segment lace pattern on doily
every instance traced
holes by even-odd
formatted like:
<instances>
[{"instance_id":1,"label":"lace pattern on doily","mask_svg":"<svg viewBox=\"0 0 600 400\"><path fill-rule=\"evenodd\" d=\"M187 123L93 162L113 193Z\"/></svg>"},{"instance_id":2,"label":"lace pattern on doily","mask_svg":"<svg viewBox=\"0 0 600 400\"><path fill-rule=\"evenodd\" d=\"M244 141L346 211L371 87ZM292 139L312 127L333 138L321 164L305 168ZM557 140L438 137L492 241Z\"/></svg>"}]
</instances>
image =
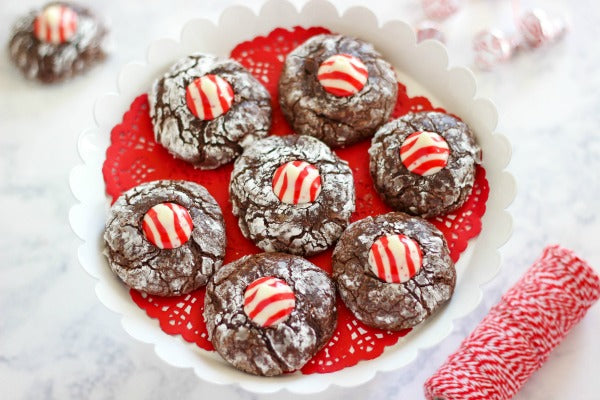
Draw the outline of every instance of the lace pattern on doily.
<instances>
[{"instance_id":1,"label":"lace pattern on doily","mask_svg":"<svg viewBox=\"0 0 600 400\"><path fill-rule=\"evenodd\" d=\"M133 101L122 122L113 128L103 170L107 193L114 199L126 190L143 182L159 179L182 179L194 181L205 186L221 206L224 216L228 241L225 263L233 261L243 255L261 251L243 236L232 213L228 193L228 184L232 163L211 171L197 170L185 162L175 159L154 140L148 105L147 95L143 94ZM333 372L379 356L386 347L394 344L410 331L387 332L367 327L355 319L338 298L338 326L331 340L302 370L304 374ZM309 37L329 31L320 27L306 29L298 27L291 30L277 28L268 35L239 44L230 55L243 64L264 84L271 94L273 105L273 121L272 134L286 134L292 132L278 107L277 82L286 54ZM131 290L132 300L151 317L158 319L162 330L171 335L179 334L187 341L207 350L213 350L207 334L203 316L204 288L187 295L171 298L158 297ZM489 190L484 168L478 167L473 191L465 205L454 213L430 220L445 234L454 262L458 260L468 241L479 234ZM337 154L348 161L353 171L356 187L357 209L352 217L353 221L372 215L391 211L380 199L375 191L369 174L367 150L370 144L368 140L348 148L335 150ZM408 97L405 86L399 83L398 101L392 116L397 117L411 111L438 110L424 97ZM308 260L331 273L331 249Z\"/></svg>"}]
</instances>

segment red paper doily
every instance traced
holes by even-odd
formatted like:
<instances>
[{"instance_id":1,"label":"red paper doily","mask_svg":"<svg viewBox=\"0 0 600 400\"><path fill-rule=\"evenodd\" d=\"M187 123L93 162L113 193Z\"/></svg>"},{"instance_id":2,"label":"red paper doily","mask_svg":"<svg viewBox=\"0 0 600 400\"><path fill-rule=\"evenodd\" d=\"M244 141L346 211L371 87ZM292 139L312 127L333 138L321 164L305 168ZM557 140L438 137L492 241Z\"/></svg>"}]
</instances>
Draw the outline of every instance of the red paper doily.
<instances>
[{"instance_id":1,"label":"red paper doily","mask_svg":"<svg viewBox=\"0 0 600 400\"><path fill-rule=\"evenodd\" d=\"M143 94L134 100L120 124L114 127L111 133L111 144L107 151L103 172L107 192L114 200L123 192L141 183L159 179L183 179L197 182L205 186L221 206L225 221L228 243L224 262L228 263L244 255L261 251L243 236L232 213L228 197L228 185L232 164L210 171L197 170L185 162L174 158L162 147L155 142L148 108L147 95ZM338 325L332 340L301 370L304 374L333 372L379 356L386 347L394 344L410 331L387 332L367 327L353 317L342 302L338 299ZM290 31L278 28L265 37L259 37L240 44L231 52L231 57L239 61L255 75L271 93L273 109L273 134L287 134L292 131L280 111L278 103L277 83L286 54L309 37L329 31L323 28L296 28ZM170 335L180 334L186 341L194 343L206 350L214 350L208 338L203 317L204 288L187 295L171 298L158 297L131 290L132 300L151 317L158 319L162 330ZM484 169L478 167L473 191L466 204L457 212L431 221L445 234L454 262L466 247L468 240L478 235L481 229L481 221L489 191ZM369 160L367 150L370 144L368 140L345 149L335 150L338 155L349 162L355 178L357 207L351 221L391 211L379 198L373 187L368 167ZM398 102L393 113L394 118L411 111L438 110L424 97L408 97L405 86L399 84ZM308 259L326 271L331 272L331 250Z\"/></svg>"}]
</instances>

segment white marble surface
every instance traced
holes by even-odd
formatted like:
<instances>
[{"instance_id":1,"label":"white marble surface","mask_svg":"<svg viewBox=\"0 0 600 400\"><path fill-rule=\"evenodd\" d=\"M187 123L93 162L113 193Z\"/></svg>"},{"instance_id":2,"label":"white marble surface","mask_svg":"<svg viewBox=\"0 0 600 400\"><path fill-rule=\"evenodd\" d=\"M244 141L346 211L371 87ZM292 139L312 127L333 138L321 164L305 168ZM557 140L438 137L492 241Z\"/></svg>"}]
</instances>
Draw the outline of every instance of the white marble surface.
<instances>
[{"instance_id":1,"label":"white marble surface","mask_svg":"<svg viewBox=\"0 0 600 400\"><path fill-rule=\"evenodd\" d=\"M83 77L59 86L45 87L25 81L9 63L6 51L0 55L0 310L0 399L184 399L201 398L242 400L280 398L282 394L258 397L233 387L223 387L201 382L191 371L172 368L157 358L148 346L134 341L122 330L117 317L100 304L94 293L94 280L79 267L76 258L77 240L67 224L67 213L74 201L68 187L68 171L79 162L76 150L77 134L93 124L91 108L97 95L116 90L116 74L125 62L144 59L146 46L155 38L177 37L184 22L195 16L216 17L232 0L137 0L92 2L95 9L111 19L116 48L108 62ZM473 314L457 322L454 332L436 348L422 352L413 366L379 376L367 385L356 389L333 389L310 398L327 399L421 399L423 382L429 377L549 242L572 248L600 270L600 189L598 174L600 167L600 55L593 41L600 36L600 5L593 1L539 0L525 5L542 5L551 10L569 11L573 29L561 43L523 56L489 74L477 72L479 94L495 101L500 113L499 131L507 135L513 145L513 160L509 168L516 178L520 189L510 210L514 218L514 235L503 248L503 268L497 278L485 286L484 301ZM600 305L596 304L516 397L520 399L599 399L598 385L600 350ZM475 31L492 23L511 29L509 1L471 0L463 12L444 24L452 65L471 65L471 38ZM383 21L397 15L412 23L420 20L419 0L405 0L396 2L374 1L367 2ZM17 2L3 1L0 6L0 43L7 43L8 28L17 16L41 1L24 0ZM362 2L336 0L342 8ZM257 10L260 1L245 1Z\"/></svg>"}]
</instances>

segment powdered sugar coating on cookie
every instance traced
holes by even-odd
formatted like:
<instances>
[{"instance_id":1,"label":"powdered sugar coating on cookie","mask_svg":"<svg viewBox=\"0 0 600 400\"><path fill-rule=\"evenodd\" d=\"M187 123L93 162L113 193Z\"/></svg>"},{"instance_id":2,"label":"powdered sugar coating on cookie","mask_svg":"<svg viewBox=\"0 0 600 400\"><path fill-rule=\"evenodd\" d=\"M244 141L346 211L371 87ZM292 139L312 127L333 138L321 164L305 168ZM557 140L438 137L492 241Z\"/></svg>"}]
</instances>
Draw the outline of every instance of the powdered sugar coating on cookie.
<instances>
[{"instance_id":1,"label":"powdered sugar coating on cookie","mask_svg":"<svg viewBox=\"0 0 600 400\"><path fill-rule=\"evenodd\" d=\"M111 269L130 287L151 294L163 296L172 296L185 294L205 285L215 270L221 266L225 251L226 239L223 219L221 211L215 200L203 186L192 182L183 181L161 180L142 184L123 193L110 208L104 235L105 251ZM153 244L145 235L143 229L144 216L153 206L164 203L175 203L188 210L192 220L193 228L190 239L176 248L162 249Z\"/></svg>"},{"instance_id":2,"label":"powdered sugar coating on cookie","mask_svg":"<svg viewBox=\"0 0 600 400\"><path fill-rule=\"evenodd\" d=\"M242 233L262 249L269 252L279 251L308 256L324 250L333 245L346 227L350 217L355 208L355 197L353 177L347 162L336 156L324 143L310 136L290 135L269 137L256 142L245 151L236 161L231 175L230 192L233 214L237 216ZM318 168L321 180L321 191L314 201L301 204L288 204L281 201L273 191L272 180L276 170L283 164L296 160L302 160Z\"/></svg>"},{"instance_id":3,"label":"powdered sugar coating on cookie","mask_svg":"<svg viewBox=\"0 0 600 400\"><path fill-rule=\"evenodd\" d=\"M324 34L310 38L287 55L279 82L279 89L281 110L296 134L313 135L332 147L340 147L347 146L372 136L380 125L386 123L397 101L398 84L392 67L371 44L358 39L341 35ZM361 90L350 96L338 96L327 91L319 81L318 76L320 67L330 56L345 54L359 59L367 71L368 76Z\"/></svg>"},{"instance_id":4,"label":"powdered sugar coating on cookie","mask_svg":"<svg viewBox=\"0 0 600 400\"><path fill-rule=\"evenodd\" d=\"M440 112L428 111L429 112L409 113L382 126L374 136L369 150L370 160L370 173L378 193L387 204L394 209L426 218L446 214L460 207L466 200L474 184L476 164L481 163L481 149L469 127L454 116ZM413 168L412 161L407 168L402 159L402 147L414 132L430 132L440 136L448 148L448 152L443 148L438 149L444 152L444 167L431 174L419 174L417 168L421 165L418 161Z\"/></svg>"},{"instance_id":5,"label":"powdered sugar coating on cookie","mask_svg":"<svg viewBox=\"0 0 600 400\"><path fill-rule=\"evenodd\" d=\"M68 41L58 43L40 40L35 36L35 22L42 10L36 10L21 18L14 25L9 41L9 52L12 60L28 79L37 79L45 83L58 82L83 72L107 56L107 30L103 23L88 9L70 2L68 6L77 16L77 25L74 33L70 36ZM60 6L67 5L67 3L58 2L51 5Z\"/></svg>"},{"instance_id":6,"label":"powdered sugar coating on cookie","mask_svg":"<svg viewBox=\"0 0 600 400\"><path fill-rule=\"evenodd\" d=\"M336 322L336 302L334 285L327 273L303 258L282 253L262 253L243 257L218 269L207 286L205 299L204 314L209 337L215 348L224 359L240 370L257 375L273 376L299 369L320 349L327 343L335 330ZM287 318L275 326L261 327L252 322L244 311L244 294L247 287L256 280L266 276L281 279L288 285L295 295L295 306Z\"/></svg>"},{"instance_id":7,"label":"powdered sugar coating on cookie","mask_svg":"<svg viewBox=\"0 0 600 400\"><path fill-rule=\"evenodd\" d=\"M201 169L214 169L233 160L249 145L257 139L266 136L271 124L271 106L269 93L259 81L255 78L239 63L231 59L222 60L212 55L197 53L184 58L175 63L163 76L155 81L149 95L150 111L156 140L176 157L184 160ZM233 93L231 108L225 113L213 119L207 120L199 119L188 107L186 89L196 79L206 75L217 75L231 85Z\"/></svg>"},{"instance_id":8,"label":"powdered sugar coating on cookie","mask_svg":"<svg viewBox=\"0 0 600 400\"><path fill-rule=\"evenodd\" d=\"M333 276L342 300L358 319L372 327L396 331L412 327L420 323L439 309L453 295L456 279L456 272L443 234L426 220L398 212L394 212L358 220L350 225L339 240L333 254ZM401 283L390 283L383 281L374 273L369 262L369 251L379 238L391 235L404 235L417 243L422 251L422 266L410 279Z\"/></svg>"}]
</instances>

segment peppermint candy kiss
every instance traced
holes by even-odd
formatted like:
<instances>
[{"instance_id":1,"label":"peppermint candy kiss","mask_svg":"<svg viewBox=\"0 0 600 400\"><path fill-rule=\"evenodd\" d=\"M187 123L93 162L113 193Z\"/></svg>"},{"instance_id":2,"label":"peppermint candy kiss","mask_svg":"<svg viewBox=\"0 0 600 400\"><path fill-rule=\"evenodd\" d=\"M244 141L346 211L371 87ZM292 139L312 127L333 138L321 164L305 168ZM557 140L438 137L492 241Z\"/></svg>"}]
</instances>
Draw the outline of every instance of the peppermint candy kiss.
<instances>
[{"instance_id":1,"label":"peppermint candy kiss","mask_svg":"<svg viewBox=\"0 0 600 400\"><path fill-rule=\"evenodd\" d=\"M76 12L67 6L59 4L55 4L47 7L35 18L34 23L33 30L35 37L39 40L47 43L58 44L64 43L70 40L76 33L78 22L78 17Z\"/></svg>"},{"instance_id":2,"label":"peppermint candy kiss","mask_svg":"<svg viewBox=\"0 0 600 400\"><path fill-rule=\"evenodd\" d=\"M304 161L294 161L283 164L279 167L274 174L272 183L273 191L280 201L289 204L302 204L315 201L321 190L321 178L318 169L314 166Z\"/></svg>"},{"instance_id":3,"label":"peppermint candy kiss","mask_svg":"<svg viewBox=\"0 0 600 400\"><path fill-rule=\"evenodd\" d=\"M449 153L449 148L447 143L439 134L432 132L424 131L422 132L416 132L408 136L401 145L400 152L400 157L404 166L412 173L424 176L428 176L437 173L447 165Z\"/></svg>"},{"instance_id":4,"label":"peppermint candy kiss","mask_svg":"<svg viewBox=\"0 0 600 400\"><path fill-rule=\"evenodd\" d=\"M366 67L359 59L348 54L338 54L330 57L320 64L317 74L317 78L325 91L334 95L342 97L354 95L360 91L364 86L368 77L368 72Z\"/></svg>"},{"instance_id":5,"label":"peppermint candy kiss","mask_svg":"<svg viewBox=\"0 0 600 400\"><path fill-rule=\"evenodd\" d=\"M286 320L295 308L295 297L294 293L287 283L281 279L273 277L262 277L251 283L246 289L244 293L244 312L252 322L261 327L269 327L274 326Z\"/></svg>"},{"instance_id":6,"label":"peppermint candy kiss","mask_svg":"<svg viewBox=\"0 0 600 400\"><path fill-rule=\"evenodd\" d=\"M146 213L143 219L142 226L143 231L147 239L157 247L161 249L171 249L180 247L188 241L191 235L193 228L193 222L188 210L178 204L166 202L155 205Z\"/></svg>"},{"instance_id":7,"label":"peppermint candy kiss","mask_svg":"<svg viewBox=\"0 0 600 400\"><path fill-rule=\"evenodd\" d=\"M196 117L202 120L212 120L227 112L231 107L234 97L233 89L229 83L217 75L209 74L194 80L186 89L186 101L189 109Z\"/></svg>"},{"instance_id":8,"label":"peppermint candy kiss","mask_svg":"<svg viewBox=\"0 0 600 400\"><path fill-rule=\"evenodd\" d=\"M377 277L386 282L391 283L405 283L418 273L422 266L422 252L420 247L417 242L402 234L383 236L373 243L369 252L368 261L372 271Z\"/></svg>"}]
</instances>

